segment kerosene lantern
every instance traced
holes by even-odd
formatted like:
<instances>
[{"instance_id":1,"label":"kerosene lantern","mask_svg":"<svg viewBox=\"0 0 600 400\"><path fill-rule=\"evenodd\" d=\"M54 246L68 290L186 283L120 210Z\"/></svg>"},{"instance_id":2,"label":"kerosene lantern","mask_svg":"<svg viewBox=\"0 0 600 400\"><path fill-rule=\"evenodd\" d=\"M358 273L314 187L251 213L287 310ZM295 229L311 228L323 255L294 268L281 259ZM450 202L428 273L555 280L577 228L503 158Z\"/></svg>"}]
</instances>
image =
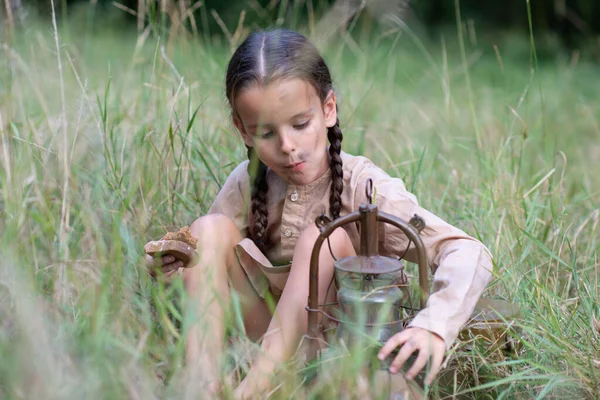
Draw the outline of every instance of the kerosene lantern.
<instances>
[{"instance_id":1,"label":"kerosene lantern","mask_svg":"<svg viewBox=\"0 0 600 400\"><path fill-rule=\"evenodd\" d=\"M392 336L403 329L414 315L425 307L429 294L428 264L424 245L419 235L425 226L424 220L415 214L408 222L379 210L372 200L374 183L368 179L366 191L368 203L361 205L357 211L331 222L324 213L315 222L320 231L311 255L308 307L308 346L307 361L316 361L319 351L319 340L324 323L319 323L319 315L337 323L335 338L349 349L366 344L364 338L370 342L377 341L382 345ZM323 244L336 229L351 223L358 223L360 234L360 250L358 255L335 260L334 270L337 292L337 304L321 304L318 297L319 255ZM518 341L508 346L508 332L519 317L518 306L504 300L480 299L472 316L473 322L466 325L461 332L461 336L484 337L495 348L500 347L518 349ZM401 230L407 237L409 246L413 244L417 254L420 300L420 308L413 307L410 297L410 288L401 258L392 258L379 255L378 223L389 223ZM383 377L384 385L390 384L389 394L391 399L426 398L418 383L395 379L396 386L387 374L387 364L396 355L392 354L375 371L375 377ZM335 305L335 313L328 310Z\"/></svg>"},{"instance_id":2,"label":"kerosene lantern","mask_svg":"<svg viewBox=\"0 0 600 400\"><path fill-rule=\"evenodd\" d=\"M383 344L393 335L402 330L409 317L402 317L407 313L418 311L409 303L410 290L403 263L400 259L379 255L378 223L391 224L404 232L409 242L414 244L418 257L420 296L420 307L424 308L429 292L428 268L424 246L419 234L425 225L423 219L416 215L408 222L379 210L372 200L373 190L373 182L369 178L366 189L368 203L360 205L359 210L332 222L324 215L317 218L316 223L320 230L320 234L315 243L311 257L308 308L308 333L310 338L319 338L321 327L318 320L319 314L338 323L335 337L349 346L365 335ZM325 310L325 304L320 304L318 297L319 255L323 243L335 230L347 224L359 222L360 240L360 250L358 255L337 260L334 264L334 273L337 291L337 307L335 316ZM318 345L314 340L309 343L307 358L312 361L317 357Z\"/></svg>"}]
</instances>

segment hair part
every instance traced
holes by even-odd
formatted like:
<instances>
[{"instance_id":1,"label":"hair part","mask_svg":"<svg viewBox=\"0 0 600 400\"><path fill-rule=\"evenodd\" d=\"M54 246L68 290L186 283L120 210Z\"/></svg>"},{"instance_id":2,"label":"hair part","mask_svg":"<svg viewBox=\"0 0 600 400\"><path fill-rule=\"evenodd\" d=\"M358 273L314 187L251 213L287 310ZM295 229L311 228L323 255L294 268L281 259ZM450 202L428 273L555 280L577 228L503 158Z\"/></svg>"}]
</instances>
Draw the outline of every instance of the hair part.
<instances>
[{"instance_id":1,"label":"hair part","mask_svg":"<svg viewBox=\"0 0 600 400\"><path fill-rule=\"evenodd\" d=\"M274 30L255 32L249 35L234 53L227 67L225 87L227 99L235 116L235 99L240 92L257 85L265 85L278 79L300 78L312 84L323 104L333 87L330 71L317 49L308 39L299 33L283 29ZM248 170L251 180L251 216L248 233L259 249L265 254L269 247L267 195L268 189L266 165L260 161L253 148L248 148L249 165ZM339 218L342 206L341 197L343 189L343 174L341 154L341 144L343 136L338 119L333 127L328 128L328 133L331 176L330 213L333 219Z\"/></svg>"}]
</instances>

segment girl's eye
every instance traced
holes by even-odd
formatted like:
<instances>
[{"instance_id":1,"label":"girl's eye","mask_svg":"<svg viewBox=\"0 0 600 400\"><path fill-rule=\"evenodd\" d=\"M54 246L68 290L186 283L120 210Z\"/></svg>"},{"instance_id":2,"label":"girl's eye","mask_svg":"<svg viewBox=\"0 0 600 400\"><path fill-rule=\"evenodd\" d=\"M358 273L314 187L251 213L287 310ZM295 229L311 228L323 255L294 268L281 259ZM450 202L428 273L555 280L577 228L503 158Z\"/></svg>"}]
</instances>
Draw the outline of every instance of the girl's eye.
<instances>
[{"instance_id":1,"label":"girl's eye","mask_svg":"<svg viewBox=\"0 0 600 400\"><path fill-rule=\"evenodd\" d=\"M298 130L301 130L307 127L310 121L305 121L307 122L302 122L304 123L294 125L293 127Z\"/></svg>"},{"instance_id":2,"label":"girl's eye","mask_svg":"<svg viewBox=\"0 0 600 400\"><path fill-rule=\"evenodd\" d=\"M262 139L267 139L273 136L273 132L271 131L264 133L260 135Z\"/></svg>"}]
</instances>

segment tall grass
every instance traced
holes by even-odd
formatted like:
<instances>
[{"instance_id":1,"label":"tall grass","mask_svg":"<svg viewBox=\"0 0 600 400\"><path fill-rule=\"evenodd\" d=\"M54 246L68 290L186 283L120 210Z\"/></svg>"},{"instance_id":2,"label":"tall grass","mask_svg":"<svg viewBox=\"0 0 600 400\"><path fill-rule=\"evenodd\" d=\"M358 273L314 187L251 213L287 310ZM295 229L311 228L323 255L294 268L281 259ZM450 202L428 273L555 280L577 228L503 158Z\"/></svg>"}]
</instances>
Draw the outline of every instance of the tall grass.
<instances>
[{"instance_id":1,"label":"tall grass","mask_svg":"<svg viewBox=\"0 0 600 400\"><path fill-rule=\"evenodd\" d=\"M181 394L177 378L183 359L183 333L187 323L171 300L180 296L180 286L167 289L152 283L142 267L143 243L171 229L185 225L204 213L232 168L246 157L243 144L229 120L223 92L224 67L234 43L211 40L208 35L179 39L156 35L148 29L137 34L108 27L95 35L70 30L68 35L44 25L31 26L0 44L3 60L0 73L0 398L163 398ZM524 317L514 335L522 346L513 358L497 358L483 339L473 338L455 344L446 361L453 378L428 389L432 397L499 398L594 398L600 391L598 216L599 203L600 107L596 99L599 79L596 67L565 54L537 63L529 61L529 38L496 35L479 28L477 41L459 18L459 30L429 40L400 25L384 37L374 32L359 39L349 34L321 47L335 77L346 152L369 156L392 175L402 177L426 208L482 240L493 251L497 275L485 296L506 298L518 304ZM282 372L276 398L337 397L342 382L353 385L357 360L334 370L324 366L326 380L308 387L292 372ZM252 347L244 342L227 350L232 364L241 363ZM240 40L242 30L229 39Z\"/></svg>"}]
</instances>

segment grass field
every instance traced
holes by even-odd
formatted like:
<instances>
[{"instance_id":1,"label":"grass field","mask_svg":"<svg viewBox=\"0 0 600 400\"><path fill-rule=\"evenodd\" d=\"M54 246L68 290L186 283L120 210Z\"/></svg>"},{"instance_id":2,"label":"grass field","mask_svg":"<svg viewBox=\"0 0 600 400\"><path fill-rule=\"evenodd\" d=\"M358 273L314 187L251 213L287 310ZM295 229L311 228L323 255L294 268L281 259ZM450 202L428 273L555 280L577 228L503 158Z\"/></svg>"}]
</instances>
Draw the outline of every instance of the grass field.
<instances>
[{"instance_id":1,"label":"grass field","mask_svg":"<svg viewBox=\"0 0 600 400\"><path fill-rule=\"evenodd\" d=\"M180 394L174 375L182 368L183 343L168 314L178 314L168 299L177 295L153 286L142 268L143 243L204 214L228 174L245 156L245 147L230 122L223 91L224 69L232 48L230 42L188 38L170 39L107 28L97 33L53 31L51 25L39 25L5 37L0 46L0 331L0 398L166 398ZM336 82L345 152L369 156L392 175L402 177L424 207L482 240L494 254L497 275L485 296L505 298L518 304L523 312L518 357L494 360L481 343L456 343L447 360L467 377L452 384L429 387L432 398L462 395L466 398L595 398L600 392L600 309L598 220L600 196L600 104L597 100L600 78L598 67L573 54L551 54L539 60L533 56L530 38L479 31L477 36L449 31L443 38L425 39L400 29L377 41L375 33L364 40L345 37L321 47ZM281 372L282 387L274 398L328 398L336 393L337 383L305 389L291 373ZM352 376L337 376L352 383Z\"/></svg>"}]
</instances>

